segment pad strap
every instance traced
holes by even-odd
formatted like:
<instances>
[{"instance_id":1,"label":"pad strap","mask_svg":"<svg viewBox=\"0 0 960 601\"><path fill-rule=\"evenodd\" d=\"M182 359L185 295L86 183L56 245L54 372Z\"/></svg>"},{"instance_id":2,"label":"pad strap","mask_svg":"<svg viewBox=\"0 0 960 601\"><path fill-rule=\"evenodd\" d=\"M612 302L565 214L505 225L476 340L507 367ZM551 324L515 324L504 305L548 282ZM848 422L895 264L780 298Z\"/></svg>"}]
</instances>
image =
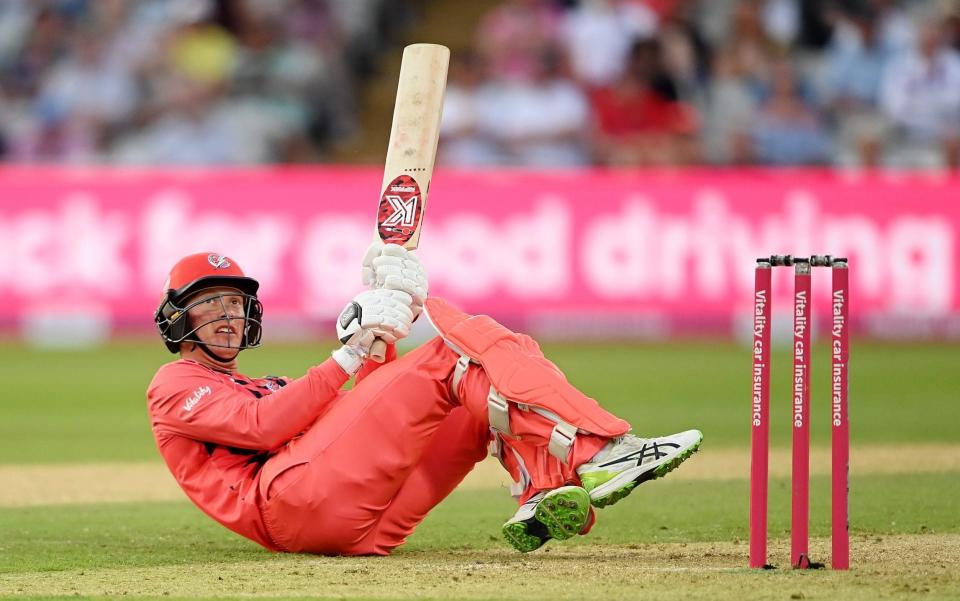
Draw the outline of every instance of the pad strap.
<instances>
[{"instance_id":1,"label":"pad strap","mask_svg":"<svg viewBox=\"0 0 960 601\"><path fill-rule=\"evenodd\" d=\"M556 413L537 407L533 407L524 404L514 403L520 411L532 411L546 418L555 424L551 432L547 450L561 462L567 463L570 451L579 431L577 427L563 420ZM488 417L490 428L501 435L513 436L509 419L509 401L491 386L488 396Z\"/></svg>"},{"instance_id":2,"label":"pad strap","mask_svg":"<svg viewBox=\"0 0 960 601\"><path fill-rule=\"evenodd\" d=\"M488 445L488 451L491 456L496 457L503 464L503 455L504 445L500 436L499 433L491 428L490 431L491 439Z\"/></svg>"},{"instance_id":3,"label":"pad strap","mask_svg":"<svg viewBox=\"0 0 960 601\"><path fill-rule=\"evenodd\" d=\"M467 370L472 360L467 355L461 355L454 368L453 377L451 383L451 391L453 399L458 403L462 404L458 393L459 385Z\"/></svg>"},{"instance_id":4,"label":"pad strap","mask_svg":"<svg viewBox=\"0 0 960 601\"><path fill-rule=\"evenodd\" d=\"M511 483L510 490L511 496L518 500L526 489L532 484L532 479L523 459L516 450L509 448L512 454L517 462L520 479Z\"/></svg>"},{"instance_id":5,"label":"pad strap","mask_svg":"<svg viewBox=\"0 0 960 601\"><path fill-rule=\"evenodd\" d=\"M521 403L514 403L519 410L528 411L532 410L555 423L550 435L548 450L551 454L562 462L567 463L569 453L579 431L577 427L563 420L555 412ZM497 434L505 436L514 437L510 425L509 406L510 402L491 385L487 398L489 427L495 432L494 441L499 442ZM460 404L459 390L459 385L470 366L474 362L468 355L464 354L454 345L447 342L450 347L461 355L456 363L451 381L451 393L454 400ZM491 447L491 454L497 454ZM496 451L500 451L498 443Z\"/></svg>"},{"instance_id":6,"label":"pad strap","mask_svg":"<svg viewBox=\"0 0 960 601\"><path fill-rule=\"evenodd\" d=\"M563 463L567 463L570 450L575 440L578 429L574 426L565 422L558 422L552 430L548 447L549 452Z\"/></svg>"},{"instance_id":7,"label":"pad strap","mask_svg":"<svg viewBox=\"0 0 960 601\"><path fill-rule=\"evenodd\" d=\"M513 436L510 426L509 417L509 404L506 398L501 395L492 385L487 398L488 404L488 419L490 427L503 435L509 436Z\"/></svg>"},{"instance_id":8,"label":"pad strap","mask_svg":"<svg viewBox=\"0 0 960 601\"><path fill-rule=\"evenodd\" d=\"M574 442L579 429L561 418L555 413L546 409L535 407L530 407L531 410L556 424L551 433L550 440L548 447L549 452L563 463L567 463L569 452Z\"/></svg>"}]
</instances>

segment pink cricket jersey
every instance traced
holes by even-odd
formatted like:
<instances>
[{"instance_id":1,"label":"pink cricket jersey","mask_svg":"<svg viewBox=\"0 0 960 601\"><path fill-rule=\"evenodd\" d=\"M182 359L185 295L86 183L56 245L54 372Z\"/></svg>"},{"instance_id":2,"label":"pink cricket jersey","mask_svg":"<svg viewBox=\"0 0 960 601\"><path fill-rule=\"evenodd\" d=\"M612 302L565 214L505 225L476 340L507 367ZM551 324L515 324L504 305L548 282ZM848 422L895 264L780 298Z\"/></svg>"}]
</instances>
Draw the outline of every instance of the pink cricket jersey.
<instances>
[{"instance_id":1,"label":"pink cricket jersey","mask_svg":"<svg viewBox=\"0 0 960 601\"><path fill-rule=\"evenodd\" d=\"M259 484L261 468L277 450L306 429L341 395L340 388L349 378L336 362L330 359L308 370L306 376L293 380L272 377L255 378L218 371L190 360L181 360L166 364L159 369L148 388L147 400L152 429L159 449L169 469L186 494L201 510L226 527L271 549L278 549L267 534L261 517Z\"/></svg>"}]
</instances>

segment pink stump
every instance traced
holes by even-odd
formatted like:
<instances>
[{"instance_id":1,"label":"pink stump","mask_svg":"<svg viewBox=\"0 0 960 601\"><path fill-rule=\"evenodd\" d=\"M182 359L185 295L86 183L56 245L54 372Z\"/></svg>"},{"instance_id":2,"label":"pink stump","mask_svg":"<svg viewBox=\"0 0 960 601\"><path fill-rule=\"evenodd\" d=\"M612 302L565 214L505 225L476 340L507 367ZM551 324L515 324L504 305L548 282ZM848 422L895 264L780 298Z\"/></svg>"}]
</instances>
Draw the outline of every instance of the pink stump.
<instances>
[{"instance_id":1,"label":"pink stump","mask_svg":"<svg viewBox=\"0 0 960 601\"><path fill-rule=\"evenodd\" d=\"M831 346L832 366L831 381L832 385L831 400L832 475L832 569L849 569L849 563L849 424L848 420L849 300L848 264L845 259L838 259L833 262L832 275L832 307Z\"/></svg>"},{"instance_id":2,"label":"pink stump","mask_svg":"<svg viewBox=\"0 0 960 601\"><path fill-rule=\"evenodd\" d=\"M753 336L752 404L751 437L750 510L750 568L761 568L766 565L767 553L767 504L768 482L769 416L770 361L771 267L769 260L758 260L755 272L755 282Z\"/></svg>"},{"instance_id":3,"label":"pink stump","mask_svg":"<svg viewBox=\"0 0 960 601\"><path fill-rule=\"evenodd\" d=\"M792 448L792 517L791 540L791 565L796 568L807 568L811 565L808 554L809 534L809 508L810 392L809 388L811 325L810 321L811 281L811 266L809 262L797 259L795 263L794 298L792 403L791 408Z\"/></svg>"}]
</instances>

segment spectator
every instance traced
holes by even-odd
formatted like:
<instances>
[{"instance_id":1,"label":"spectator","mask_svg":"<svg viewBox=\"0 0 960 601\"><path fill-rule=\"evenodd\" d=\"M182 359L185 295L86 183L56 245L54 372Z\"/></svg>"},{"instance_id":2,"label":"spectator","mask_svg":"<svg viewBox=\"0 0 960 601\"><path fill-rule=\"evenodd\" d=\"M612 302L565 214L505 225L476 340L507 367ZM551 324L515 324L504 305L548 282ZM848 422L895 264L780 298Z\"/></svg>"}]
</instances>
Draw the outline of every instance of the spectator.
<instances>
[{"instance_id":1,"label":"spectator","mask_svg":"<svg viewBox=\"0 0 960 601\"><path fill-rule=\"evenodd\" d=\"M758 6L762 25L767 36L781 46L786 47L794 43L798 36L801 25L801 2L794 0L766 0L762 5ZM808 0L802 4L815 3L818 0Z\"/></svg>"},{"instance_id":2,"label":"spectator","mask_svg":"<svg viewBox=\"0 0 960 601\"><path fill-rule=\"evenodd\" d=\"M183 24L174 34L169 44L167 60L175 71L192 80L213 85L220 85L230 76L235 65L237 46L233 35L222 27L213 19L212 4L207 2L192 4L184 4L183 13L179 15Z\"/></svg>"},{"instance_id":3,"label":"spectator","mask_svg":"<svg viewBox=\"0 0 960 601\"><path fill-rule=\"evenodd\" d=\"M306 96L305 101L309 111L309 140L323 151L333 145L337 139L344 139L356 133L358 127L356 111L358 104L356 80L371 75L375 53L382 52L388 42L387 36L377 28L376 23L397 21L377 16L374 0L363 0L359 2L322 2L315 0L298 0L291 9L277 9L277 16L283 18L289 50L276 66L276 76L292 84ZM379 3L396 11L401 10L402 3Z\"/></svg>"},{"instance_id":4,"label":"spectator","mask_svg":"<svg viewBox=\"0 0 960 601\"><path fill-rule=\"evenodd\" d=\"M755 115L757 102L746 79L742 68L733 51L728 48L722 48L714 54L712 76L706 92L706 108L703 134L704 154L709 162L719 164L746 164L752 158L749 135L751 124Z\"/></svg>"},{"instance_id":5,"label":"spectator","mask_svg":"<svg viewBox=\"0 0 960 601\"><path fill-rule=\"evenodd\" d=\"M51 67L66 53L65 42L68 36L66 25L58 12L48 7L37 11L30 30L18 52L4 63L3 86L8 93L18 97L32 98L38 91L44 78ZM29 18L31 7L24 7L21 3L19 11L15 8L9 8L5 11L6 23L18 24Z\"/></svg>"},{"instance_id":6,"label":"spectator","mask_svg":"<svg viewBox=\"0 0 960 601\"><path fill-rule=\"evenodd\" d=\"M960 162L960 12L939 20L950 33L918 33L914 17L945 8L940 0L505 0L481 19L475 34L478 58L455 49L441 143L442 162L460 165L568 166L589 163L589 141L597 163L621 165L716 163L819 164L831 158L840 164L935 166ZM373 137L360 131L358 84L378 71L379 54L398 49L397 35L419 12L433 11L433 3L403 0L3 0L0 11L0 156L19 161L224 163L313 162L331 156L372 156ZM629 58L635 39L647 40L646 56ZM789 69L775 57L789 57Z\"/></svg>"},{"instance_id":7,"label":"spectator","mask_svg":"<svg viewBox=\"0 0 960 601\"><path fill-rule=\"evenodd\" d=\"M69 50L57 61L48 66L38 92L30 110L30 117L14 135L11 156L13 160L25 162L89 162L98 160L101 148L107 141L108 133L129 118L135 107L138 97L135 82L130 73L104 51L105 33L93 27L72 29L67 46Z\"/></svg>"},{"instance_id":8,"label":"spectator","mask_svg":"<svg viewBox=\"0 0 960 601\"><path fill-rule=\"evenodd\" d=\"M811 103L804 97L801 84L797 79L794 68L787 59L782 59L772 66L769 96L761 105L759 114L755 117L752 128L753 152L760 163L771 165L827 164L831 157L831 145L828 135Z\"/></svg>"},{"instance_id":9,"label":"spectator","mask_svg":"<svg viewBox=\"0 0 960 601\"><path fill-rule=\"evenodd\" d=\"M655 40L640 40L633 45L624 76L616 85L596 91L591 98L595 121L594 153L598 163L608 165L656 165L689 163L695 159L698 153L696 140L697 120L692 107L678 101L676 86L672 80L664 73L659 42Z\"/></svg>"},{"instance_id":10,"label":"spectator","mask_svg":"<svg viewBox=\"0 0 960 601\"><path fill-rule=\"evenodd\" d=\"M833 35L834 10L832 5L844 4L835 0L790 0L796 8L798 21L797 26L797 35L794 41L802 57L807 51L822 51L829 43ZM862 0L842 0L848 3L860 2ZM875 0L865 0L870 3Z\"/></svg>"},{"instance_id":11,"label":"spectator","mask_svg":"<svg viewBox=\"0 0 960 601\"><path fill-rule=\"evenodd\" d=\"M57 106L39 104L31 118L23 122L20 130L14 133L11 143L10 158L13 162L30 163L55 163L74 164L94 162L97 158L96 143L96 133L90 121L77 118L72 118Z\"/></svg>"},{"instance_id":12,"label":"spectator","mask_svg":"<svg viewBox=\"0 0 960 601\"><path fill-rule=\"evenodd\" d=\"M633 40L639 38L649 38L657 35L658 17L646 4L625 0L587 0L566 14L563 19L561 37L567 53L575 79L588 88L597 88L611 85L621 77Z\"/></svg>"},{"instance_id":13,"label":"spectator","mask_svg":"<svg viewBox=\"0 0 960 601\"><path fill-rule=\"evenodd\" d=\"M664 21L658 36L661 49L663 70L675 84L679 98L685 102L696 105L702 104L709 67L709 51L703 38L696 26L696 22L689 16L678 12Z\"/></svg>"},{"instance_id":14,"label":"spectator","mask_svg":"<svg viewBox=\"0 0 960 601\"><path fill-rule=\"evenodd\" d=\"M91 28L75 33L68 54L51 69L41 89L38 101L53 111L64 114L68 118L88 119L101 124L116 125L129 118L138 99L135 83L129 72L111 59L104 51L104 42L100 31Z\"/></svg>"},{"instance_id":15,"label":"spectator","mask_svg":"<svg viewBox=\"0 0 960 601\"><path fill-rule=\"evenodd\" d=\"M484 106L495 101L491 96L491 91L481 59L475 52L468 50L452 54L448 84L446 91L441 126L440 163L449 166L483 166L496 164L499 160L498 151L492 139L482 130L480 122Z\"/></svg>"},{"instance_id":16,"label":"spectator","mask_svg":"<svg viewBox=\"0 0 960 601\"><path fill-rule=\"evenodd\" d=\"M960 52L960 8L950 14L947 18L946 22L946 26L948 34L948 43L955 51Z\"/></svg>"},{"instance_id":17,"label":"spectator","mask_svg":"<svg viewBox=\"0 0 960 601\"><path fill-rule=\"evenodd\" d=\"M837 134L842 161L873 166L878 164L885 138L889 135L890 126L886 117L879 109L879 94L882 74L894 50L883 44L879 34L876 11L867 6L849 14L843 20L826 53L824 97L826 106L837 125Z\"/></svg>"},{"instance_id":18,"label":"spectator","mask_svg":"<svg viewBox=\"0 0 960 601\"><path fill-rule=\"evenodd\" d=\"M36 14L41 8L29 0L7 0L0 3L0 64L8 65L13 57L24 48L27 39L32 37L37 33L33 26L37 22ZM49 16L52 11L46 11Z\"/></svg>"},{"instance_id":19,"label":"spectator","mask_svg":"<svg viewBox=\"0 0 960 601\"><path fill-rule=\"evenodd\" d=\"M570 80L561 74L561 58L557 49L549 48L541 52L529 79L521 79L516 71L510 78L495 81L485 97L490 100L481 104L481 115L478 126L482 135L490 137L498 147L499 160L503 165L545 168L557 168L581 166L590 162L585 146L589 120L589 104L583 92Z\"/></svg>"},{"instance_id":20,"label":"spectator","mask_svg":"<svg viewBox=\"0 0 960 601\"><path fill-rule=\"evenodd\" d=\"M356 123L355 73L347 69L346 48L383 49L391 40L383 36L385 14L403 14L406 1L358 0L128 0L46 1L8 0L0 4L0 70L0 138L15 160L152 162L168 159L177 163L198 159L202 164L316 160L333 140L353 133ZM178 153L174 147L185 143L191 146Z\"/></svg>"},{"instance_id":21,"label":"spectator","mask_svg":"<svg viewBox=\"0 0 960 601\"><path fill-rule=\"evenodd\" d=\"M879 36L883 46L898 51L908 49L916 43L917 35L915 22L906 8L911 6L915 9L924 10L924 5L939 0L922 0L915 2L903 2L899 0L861 0L868 2L877 11Z\"/></svg>"},{"instance_id":22,"label":"spectator","mask_svg":"<svg viewBox=\"0 0 960 601\"><path fill-rule=\"evenodd\" d=\"M180 76L177 81L168 83L168 95L164 109L147 127L132 134L118 143L111 157L114 162L125 164L159 164L204 166L263 161L267 151L259 146L260 140L229 119L218 101L218 92L214 87Z\"/></svg>"},{"instance_id":23,"label":"spectator","mask_svg":"<svg viewBox=\"0 0 960 601\"><path fill-rule=\"evenodd\" d=\"M334 135L343 135L351 130L352 121L344 106L347 96L338 73L319 50L307 42L283 37L281 21L274 15L258 15L258 18L245 19L238 28L238 51L228 91L230 96L222 102L237 124L254 132L264 143L265 160L308 162L317 159L315 151L326 147Z\"/></svg>"},{"instance_id":24,"label":"spectator","mask_svg":"<svg viewBox=\"0 0 960 601\"><path fill-rule=\"evenodd\" d=\"M893 60L884 73L881 86L881 106L898 128L896 144L890 158L893 165L908 167L939 167L945 164L957 165L960 158L960 56L948 46L943 22L930 20L922 25L915 46Z\"/></svg>"},{"instance_id":25,"label":"spectator","mask_svg":"<svg viewBox=\"0 0 960 601\"><path fill-rule=\"evenodd\" d=\"M729 37L731 49L734 53L735 59L746 78L754 85L767 80L769 75L769 57L778 50L779 46L766 32L762 18L761 4L756 0L743 0L735 5L734 9L732 29Z\"/></svg>"},{"instance_id":26,"label":"spectator","mask_svg":"<svg viewBox=\"0 0 960 601\"><path fill-rule=\"evenodd\" d=\"M493 77L498 80L511 79L530 82L542 69L541 62L545 52L552 50L559 41L560 13L548 0L509 0L486 14L477 31L477 45Z\"/></svg>"}]
</instances>

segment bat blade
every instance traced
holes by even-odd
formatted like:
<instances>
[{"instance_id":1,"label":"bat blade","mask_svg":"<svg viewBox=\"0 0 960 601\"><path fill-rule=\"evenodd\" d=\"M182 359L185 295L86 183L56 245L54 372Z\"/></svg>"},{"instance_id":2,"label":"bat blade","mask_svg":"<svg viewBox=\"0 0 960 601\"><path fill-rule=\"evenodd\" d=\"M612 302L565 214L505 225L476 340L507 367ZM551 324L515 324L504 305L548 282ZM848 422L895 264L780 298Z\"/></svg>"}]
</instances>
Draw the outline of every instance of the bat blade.
<instances>
[{"instance_id":1,"label":"bat blade","mask_svg":"<svg viewBox=\"0 0 960 601\"><path fill-rule=\"evenodd\" d=\"M397 244L413 250L418 247L436 156L450 53L445 46L434 44L411 44L404 49L399 77L391 131L386 157L375 236L384 242ZM371 348L371 357L382 362L387 347L379 338Z\"/></svg>"},{"instance_id":2,"label":"bat blade","mask_svg":"<svg viewBox=\"0 0 960 601\"><path fill-rule=\"evenodd\" d=\"M404 49L398 83L393 119L386 157L377 222L377 234L381 240L402 245L409 249L417 248L435 162L450 52L446 47L434 44L412 44Z\"/></svg>"}]
</instances>

